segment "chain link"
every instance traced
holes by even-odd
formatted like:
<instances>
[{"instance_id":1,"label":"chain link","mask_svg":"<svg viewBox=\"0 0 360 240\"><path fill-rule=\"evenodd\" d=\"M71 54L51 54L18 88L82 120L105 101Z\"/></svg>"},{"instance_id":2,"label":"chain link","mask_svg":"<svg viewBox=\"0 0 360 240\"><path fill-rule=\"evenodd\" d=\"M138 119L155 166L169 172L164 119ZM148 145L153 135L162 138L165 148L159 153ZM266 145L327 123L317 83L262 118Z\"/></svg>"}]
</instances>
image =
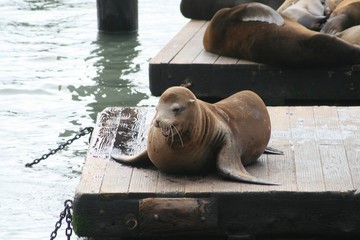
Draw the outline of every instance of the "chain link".
<instances>
[{"instance_id":1,"label":"chain link","mask_svg":"<svg viewBox=\"0 0 360 240\"><path fill-rule=\"evenodd\" d=\"M61 144L55 149L50 150L50 152L43 155L41 157L34 160L33 161L33 162L25 164L25 167L31 167L36 164L37 164L41 161L46 159L50 156L55 154L60 150L62 150L67 146L71 144L76 140L81 138L81 137L86 135L89 134L89 133L92 134L94 128L92 127L87 127L83 129L77 134L72 138ZM89 142L91 138L91 135L90 135Z\"/></svg>"},{"instance_id":2,"label":"chain link","mask_svg":"<svg viewBox=\"0 0 360 240\"><path fill-rule=\"evenodd\" d=\"M67 227L65 231L65 233L67 237L68 240L70 240L73 231L72 226L72 216L71 212L73 207L73 201L71 200L66 200L64 203L64 209L60 214L60 219L56 222L54 231L50 234L50 240L51 240L55 239L57 235L57 231L59 230L62 225L62 221L65 217L65 219L67 223Z\"/></svg>"}]
</instances>

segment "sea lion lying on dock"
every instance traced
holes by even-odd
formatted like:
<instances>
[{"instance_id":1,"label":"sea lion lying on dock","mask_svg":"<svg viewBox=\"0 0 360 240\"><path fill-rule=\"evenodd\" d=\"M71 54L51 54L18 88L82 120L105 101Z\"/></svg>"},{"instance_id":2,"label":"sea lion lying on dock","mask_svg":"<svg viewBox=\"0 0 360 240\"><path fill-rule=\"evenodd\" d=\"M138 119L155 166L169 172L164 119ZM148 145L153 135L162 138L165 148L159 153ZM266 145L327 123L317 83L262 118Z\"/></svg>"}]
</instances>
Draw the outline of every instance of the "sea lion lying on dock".
<instances>
[{"instance_id":1,"label":"sea lion lying on dock","mask_svg":"<svg viewBox=\"0 0 360 240\"><path fill-rule=\"evenodd\" d=\"M208 25L204 35L203 44L206 50L215 54L248 60L260 63L281 67L289 67L298 68L307 67L311 68L322 67L332 67L356 64L360 62L360 47L354 46L343 41L333 36L312 31L308 29L296 22L283 17L277 12L268 6L258 3L251 3L247 4L241 4L232 8L225 8L218 11Z\"/></svg>"},{"instance_id":2,"label":"sea lion lying on dock","mask_svg":"<svg viewBox=\"0 0 360 240\"><path fill-rule=\"evenodd\" d=\"M325 5L323 0L286 0L277 10L281 15L297 22L309 29L313 30L317 30L317 31L321 29L321 25L326 22L325 9Z\"/></svg>"},{"instance_id":3,"label":"sea lion lying on dock","mask_svg":"<svg viewBox=\"0 0 360 240\"><path fill-rule=\"evenodd\" d=\"M322 28L320 32L330 34L335 34L353 26L360 25L360 0L342 0L336 7L332 12L324 26Z\"/></svg>"},{"instance_id":4,"label":"sea lion lying on dock","mask_svg":"<svg viewBox=\"0 0 360 240\"><path fill-rule=\"evenodd\" d=\"M238 181L258 184L275 185L275 183L252 176L245 170L244 166L254 163L265 150L270 138L271 129L270 118L266 106L258 95L250 91L242 91L216 103L212 104L197 99L191 91L184 87L171 87L162 94L156 109L157 111L149 130L147 144L147 149L135 156L131 157L120 155L112 154L112 158L121 163L132 165L150 160L159 170L167 173L186 174L198 174L217 169L222 176Z\"/></svg>"}]
</instances>

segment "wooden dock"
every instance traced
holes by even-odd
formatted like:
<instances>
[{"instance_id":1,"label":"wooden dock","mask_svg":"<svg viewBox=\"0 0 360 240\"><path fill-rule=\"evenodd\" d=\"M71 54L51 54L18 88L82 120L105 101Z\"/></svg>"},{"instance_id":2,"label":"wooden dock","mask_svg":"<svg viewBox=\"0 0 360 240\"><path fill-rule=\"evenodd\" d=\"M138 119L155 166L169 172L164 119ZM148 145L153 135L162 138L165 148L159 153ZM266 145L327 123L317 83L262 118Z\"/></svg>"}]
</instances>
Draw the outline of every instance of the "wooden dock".
<instances>
[{"instance_id":1,"label":"wooden dock","mask_svg":"<svg viewBox=\"0 0 360 240\"><path fill-rule=\"evenodd\" d=\"M360 237L360 107L268 107L272 122L271 146L284 151L284 155L263 155L257 163L247 168L252 175L282 183L281 186L262 186L228 181L215 174L204 176L179 176L164 174L153 168L135 168L122 165L110 159L111 151L120 151L126 154L134 154L145 147L146 133L155 112L155 108L108 108L100 113L91 140L80 182L76 190L73 218L74 229L78 235L102 239L129 237L139 238L162 236L170 237L208 235L215 236L229 236L243 239L247 236L259 239L276 236L298 237L305 236L339 237Z\"/></svg>"},{"instance_id":2,"label":"wooden dock","mask_svg":"<svg viewBox=\"0 0 360 240\"><path fill-rule=\"evenodd\" d=\"M238 59L215 55L204 50L202 42L204 32L208 23L203 20L190 20L187 25L149 62L149 72L150 90L153 95L158 96L166 89L171 86L175 86L187 83L191 84L190 89L201 99L221 99L241 90L253 90L263 98L267 105L319 105L326 104L351 106L360 103L360 64L358 65L336 68L308 69L292 69L280 68Z\"/></svg>"}]
</instances>

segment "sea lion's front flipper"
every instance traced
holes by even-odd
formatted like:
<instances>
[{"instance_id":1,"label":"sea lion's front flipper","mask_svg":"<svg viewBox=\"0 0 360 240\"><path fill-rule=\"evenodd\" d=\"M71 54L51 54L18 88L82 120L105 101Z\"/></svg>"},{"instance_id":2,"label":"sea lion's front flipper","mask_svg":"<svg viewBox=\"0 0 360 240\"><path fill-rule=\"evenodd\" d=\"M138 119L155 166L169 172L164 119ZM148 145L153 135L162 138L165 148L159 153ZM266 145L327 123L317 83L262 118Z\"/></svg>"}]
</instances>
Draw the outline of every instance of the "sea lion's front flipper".
<instances>
[{"instance_id":1,"label":"sea lion's front flipper","mask_svg":"<svg viewBox=\"0 0 360 240\"><path fill-rule=\"evenodd\" d=\"M217 163L217 167L220 174L225 177L242 182L257 184L268 185L279 185L281 184L272 182L252 176L247 172L242 163L239 155L236 150L233 146L233 142L228 140L224 145L220 151L218 156Z\"/></svg>"},{"instance_id":2,"label":"sea lion's front flipper","mask_svg":"<svg viewBox=\"0 0 360 240\"><path fill-rule=\"evenodd\" d=\"M276 25L281 26L284 24L284 20L282 16L280 14L270 7L266 5L258 3L248 3L246 7L242 11L238 13L241 21L255 21L266 22L276 24Z\"/></svg>"},{"instance_id":3,"label":"sea lion's front flipper","mask_svg":"<svg viewBox=\"0 0 360 240\"><path fill-rule=\"evenodd\" d=\"M111 155L112 159L116 161L117 162L127 165L141 165L151 163L150 159L149 158L147 150L146 149L136 155L132 156L128 156L120 154L117 152L112 152Z\"/></svg>"},{"instance_id":4,"label":"sea lion's front flipper","mask_svg":"<svg viewBox=\"0 0 360 240\"><path fill-rule=\"evenodd\" d=\"M265 148L264 153L267 154L282 155L284 155L283 151L276 149L272 147L269 147L269 146Z\"/></svg>"}]
</instances>

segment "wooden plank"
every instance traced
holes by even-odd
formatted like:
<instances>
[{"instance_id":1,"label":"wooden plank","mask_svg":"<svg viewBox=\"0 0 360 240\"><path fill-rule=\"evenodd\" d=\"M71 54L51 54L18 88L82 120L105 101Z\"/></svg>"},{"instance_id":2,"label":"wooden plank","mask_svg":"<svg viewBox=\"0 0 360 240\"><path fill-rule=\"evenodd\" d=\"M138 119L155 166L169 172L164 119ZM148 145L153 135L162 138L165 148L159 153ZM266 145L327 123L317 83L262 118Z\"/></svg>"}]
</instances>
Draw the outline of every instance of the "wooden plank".
<instances>
[{"instance_id":1,"label":"wooden plank","mask_svg":"<svg viewBox=\"0 0 360 240\"><path fill-rule=\"evenodd\" d=\"M336 107L314 107L314 116L316 127L316 131L321 159L326 191L348 191L354 189L348 163L347 157L343 143L343 137L340 131L338 113Z\"/></svg>"},{"instance_id":2,"label":"wooden plank","mask_svg":"<svg viewBox=\"0 0 360 240\"><path fill-rule=\"evenodd\" d=\"M185 191L185 186L186 176L180 175L174 175L162 173L160 173L158 177L158 181L156 189L156 193L160 194L164 194L179 195L183 196Z\"/></svg>"},{"instance_id":3,"label":"wooden plank","mask_svg":"<svg viewBox=\"0 0 360 240\"><path fill-rule=\"evenodd\" d=\"M340 129L339 124L339 120L337 111L336 107L329 107L324 106L320 107L314 107L314 117L316 125L316 135L319 142L319 144L340 144L343 142L343 138Z\"/></svg>"},{"instance_id":4,"label":"wooden plank","mask_svg":"<svg viewBox=\"0 0 360 240\"><path fill-rule=\"evenodd\" d=\"M348 161L350 171L352 178L354 189L357 189L357 192L360 192L360 132L360 107L338 107L337 109L339 117L339 123L344 140L344 144Z\"/></svg>"},{"instance_id":5,"label":"wooden plank","mask_svg":"<svg viewBox=\"0 0 360 240\"><path fill-rule=\"evenodd\" d=\"M195 20L190 20L184 27L169 43L165 45L165 46L155 57L150 60L150 64L153 63L168 63L173 59L189 40L193 37L195 33L199 31L201 27L205 24L205 21Z\"/></svg>"},{"instance_id":6,"label":"wooden plank","mask_svg":"<svg viewBox=\"0 0 360 240\"><path fill-rule=\"evenodd\" d=\"M267 160L269 171L269 175L272 181L277 182L281 184L280 186L273 186L268 190L279 191L296 191L297 189L295 173L293 146L292 147L291 137L290 130L291 132L290 120L289 115L291 114L292 108L285 108L269 108L269 114L271 119L272 127L272 136L271 138L275 140L270 142L270 144L275 144L274 148L278 148L284 152L284 155L267 155ZM287 133L281 138L276 140L277 132ZM277 146L274 141L278 141Z\"/></svg>"},{"instance_id":7,"label":"wooden plank","mask_svg":"<svg viewBox=\"0 0 360 240\"><path fill-rule=\"evenodd\" d=\"M238 60L237 58L233 58L224 56L218 56L220 57L216 60L215 64L224 65L230 65L235 64L239 61Z\"/></svg>"},{"instance_id":8,"label":"wooden plank","mask_svg":"<svg viewBox=\"0 0 360 240\"><path fill-rule=\"evenodd\" d=\"M219 57L219 55L208 52L203 48L199 54L195 59L193 62L193 63L200 64L212 64L216 62Z\"/></svg>"},{"instance_id":9,"label":"wooden plank","mask_svg":"<svg viewBox=\"0 0 360 240\"><path fill-rule=\"evenodd\" d=\"M318 149L315 131L315 122L314 118L313 107L295 107L291 109L290 121L291 127L291 136L294 146L294 157L298 190L305 192L320 192L325 190L325 187L321 163L320 154Z\"/></svg>"},{"instance_id":10,"label":"wooden plank","mask_svg":"<svg viewBox=\"0 0 360 240\"><path fill-rule=\"evenodd\" d=\"M205 22L201 27L189 40L173 59L170 64L181 64L192 63L202 51L204 49L203 46L203 36L206 29L207 28L203 26L207 24Z\"/></svg>"},{"instance_id":11,"label":"wooden plank","mask_svg":"<svg viewBox=\"0 0 360 240\"><path fill-rule=\"evenodd\" d=\"M110 153L112 150L117 128L117 125L120 120L120 109L114 108L107 108L99 114L97 124L92 134L92 137L89 145L89 149L82 172L81 179L79 184L76 190L76 194L80 195L90 193L99 193L105 172L106 167L109 157Z\"/></svg>"},{"instance_id":12,"label":"wooden plank","mask_svg":"<svg viewBox=\"0 0 360 240\"><path fill-rule=\"evenodd\" d=\"M148 125L152 118L153 113L151 112L149 108L125 108L120 115L121 115L116 127L117 129L117 140L114 144L115 146L112 151L117 151L126 155L133 155L146 148L146 138ZM130 186L131 177L133 172L133 168L121 165L121 164L111 160L107 165L104 178L101 187L101 193L111 193L122 192L127 193Z\"/></svg>"},{"instance_id":13,"label":"wooden plank","mask_svg":"<svg viewBox=\"0 0 360 240\"><path fill-rule=\"evenodd\" d=\"M193 63L196 64L214 64L215 62L219 57L219 55L211 53L205 50L203 46L203 36L208 25L208 22L205 22L207 23L203 25L201 29L197 34L198 35L196 39L198 40L198 43L197 43L201 48L202 50L194 60Z\"/></svg>"},{"instance_id":14,"label":"wooden plank","mask_svg":"<svg viewBox=\"0 0 360 240\"><path fill-rule=\"evenodd\" d=\"M134 168L133 171L129 188L129 193L141 193L152 194L156 193L157 189L158 179L159 175L159 171L156 169L148 169Z\"/></svg>"},{"instance_id":15,"label":"wooden plank","mask_svg":"<svg viewBox=\"0 0 360 240\"><path fill-rule=\"evenodd\" d=\"M322 160L322 166L325 182L325 187L326 191L331 191L342 192L351 191L355 189L353 185L348 163L347 157L344 146L336 144L331 144L325 145L319 144L320 155Z\"/></svg>"}]
</instances>

